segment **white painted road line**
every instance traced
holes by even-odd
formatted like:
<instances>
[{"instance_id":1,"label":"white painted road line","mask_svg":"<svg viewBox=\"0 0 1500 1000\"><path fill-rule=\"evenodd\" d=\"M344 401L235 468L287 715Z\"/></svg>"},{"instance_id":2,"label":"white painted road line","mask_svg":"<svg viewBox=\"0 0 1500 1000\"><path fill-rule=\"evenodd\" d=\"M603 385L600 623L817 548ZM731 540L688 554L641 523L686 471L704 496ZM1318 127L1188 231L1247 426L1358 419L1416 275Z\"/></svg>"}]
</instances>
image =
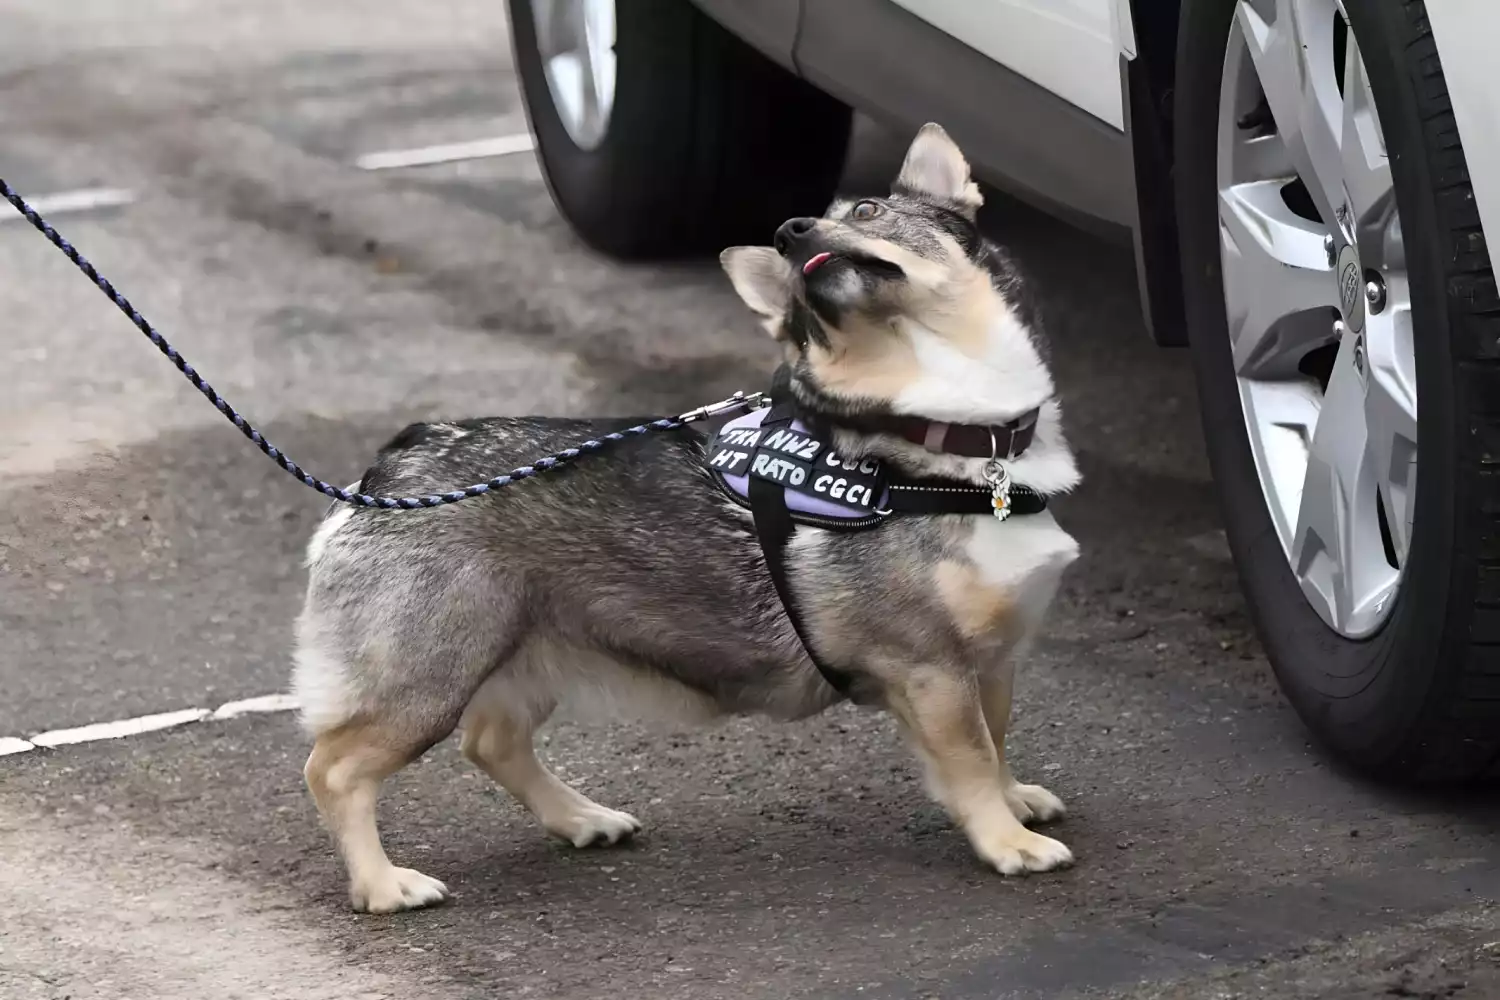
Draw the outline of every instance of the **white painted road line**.
<instances>
[{"instance_id":1,"label":"white painted road line","mask_svg":"<svg viewBox=\"0 0 1500 1000\"><path fill-rule=\"evenodd\" d=\"M187 709L177 711L88 725L70 729L55 730L30 737L30 742L39 747L52 747L120 738L173 727L199 721L211 714L207 709Z\"/></svg>"},{"instance_id":2,"label":"white painted road line","mask_svg":"<svg viewBox=\"0 0 1500 1000\"><path fill-rule=\"evenodd\" d=\"M225 703L216 709L193 708L46 732L26 738L0 737L0 756L22 753L39 748L50 748L123 738L211 720L228 720L250 714L295 711L297 705L292 695L278 693Z\"/></svg>"},{"instance_id":3,"label":"white painted road line","mask_svg":"<svg viewBox=\"0 0 1500 1000\"><path fill-rule=\"evenodd\" d=\"M376 152L363 155L356 159L355 166L365 170L396 169L440 164L465 160L505 156L534 150L534 141L530 132L457 143Z\"/></svg>"},{"instance_id":4,"label":"white painted road line","mask_svg":"<svg viewBox=\"0 0 1500 1000\"><path fill-rule=\"evenodd\" d=\"M111 188L87 188L29 197L27 201L38 213L47 217L126 205L134 201L134 194L127 190ZM0 216L0 221L27 221L18 213L7 212Z\"/></svg>"},{"instance_id":5,"label":"white painted road line","mask_svg":"<svg viewBox=\"0 0 1500 1000\"><path fill-rule=\"evenodd\" d=\"M245 714L293 711L298 707L293 695L287 694L272 694L253 698L227 703L214 710L210 717L215 720L231 719Z\"/></svg>"}]
</instances>

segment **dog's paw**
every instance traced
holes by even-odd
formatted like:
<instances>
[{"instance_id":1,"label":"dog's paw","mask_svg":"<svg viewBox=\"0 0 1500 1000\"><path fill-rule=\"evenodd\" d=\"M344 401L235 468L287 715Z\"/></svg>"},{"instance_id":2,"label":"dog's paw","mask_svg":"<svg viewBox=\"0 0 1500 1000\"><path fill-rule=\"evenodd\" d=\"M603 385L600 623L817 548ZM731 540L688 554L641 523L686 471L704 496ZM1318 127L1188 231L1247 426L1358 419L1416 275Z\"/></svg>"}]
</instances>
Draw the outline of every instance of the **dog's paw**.
<instances>
[{"instance_id":1,"label":"dog's paw","mask_svg":"<svg viewBox=\"0 0 1500 1000\"><path fill-rule=\"evenodd\" d=\"M545 825L549 832L579 848L602 845L613 845L630 838L642 829L640 822L630 814L608 808L592 802L569 815L555 819Z\"/></svg>"},{"instance_id":2,"label":"dog's paw","mask_svg":"<svg viewBox=\"0 0 1500 1000\"><path fill-rule=\"evenodd\" d=\"M1068 847L1060 842L1024 829L991 838L977 838L974 845L981 858L1005 875L1023 875L1028 873L1049 871L1070 866L1074 859Z\"/></svg>"},{"instance_id":3,"label":"dog's paw","mask_svg":"<svg viewBox=\"0 0 1500 1000\"><path fill-rule=\"evenodd\" d=\"M437 905L449 898L448 890L442 882L415 870L391 866L373 877L351 885L350 896L355 911L377 914L391 913Z\"/></svg>"},{"instance_id":4,"label":"dog's paw","mask_svg":"<svg viewBox=\"0 0 1500 1000\"><path fill-rule=\"evenodd\" d=\"M1005 790L1005 799L1013 814L1021 823L1047 823L1061 818L1067 813L1063 802L1055 795L1042 786L1017 783Z\"/></svg>"}]
</instances>

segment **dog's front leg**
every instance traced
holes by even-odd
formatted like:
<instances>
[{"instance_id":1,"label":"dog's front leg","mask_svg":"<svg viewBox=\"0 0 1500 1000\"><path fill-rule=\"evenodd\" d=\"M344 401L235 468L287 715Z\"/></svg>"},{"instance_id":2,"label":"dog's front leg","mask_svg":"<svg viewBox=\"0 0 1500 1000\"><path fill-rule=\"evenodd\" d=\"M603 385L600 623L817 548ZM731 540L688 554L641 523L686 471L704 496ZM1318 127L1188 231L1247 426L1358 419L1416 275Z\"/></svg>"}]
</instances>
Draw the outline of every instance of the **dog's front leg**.
<instances>
[{"instance_id":1,"label":"dog's front leg","mask_svg":"<svg viewBox=\"0 0 1500 1000\"><path fill-rule=\"evenodd\" d=\"M887 688L887 702L924 762L930 791L964 831L980 857L1006 875L1045 871L1069 865L1073 859L1067 846L1029 830L1019 821L1007 800L1007 786L983 710L978 681L961 668L919 667L901 672Z\"/></svg>"},{"instance_id":2,"label":"dog's front leg","mask_svg":"<svg viewBox=\"0 0 1500 1000\"><path fill-rule=\"evenodd\" d=\"M1062 817L1065 813L1064 804L1057 796L1040 785L1022 784L1014 778L1006 758L1006 735L1011 711L1015 664L1012 657L997 667L982 674L979 679L979 693L984 715L998 759L1000 777L1010 809L1021 822L1048 822Z\"/></svg>"}]
</instances>

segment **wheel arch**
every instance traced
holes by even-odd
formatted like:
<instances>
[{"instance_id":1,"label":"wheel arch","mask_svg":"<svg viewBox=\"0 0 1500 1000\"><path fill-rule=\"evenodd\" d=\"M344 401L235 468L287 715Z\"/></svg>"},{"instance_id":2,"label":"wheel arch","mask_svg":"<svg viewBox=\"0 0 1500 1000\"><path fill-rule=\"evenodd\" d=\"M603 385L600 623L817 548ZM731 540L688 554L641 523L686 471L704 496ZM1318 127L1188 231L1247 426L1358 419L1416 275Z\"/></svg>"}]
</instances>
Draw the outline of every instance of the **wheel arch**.
<instances>
[{"instance_id":1,"label":"wheel arch","mask_svg":"<svg viewBox=\"0 0 1500 1000\"><path fill-rule=\"evenodd\" d=\"M1183 3L1192 0L1129 0L1137 55L1124 63L1126 125L1130 136L1136 181L1137 223L1134 229L1134 247L1139 289L1148 332L1159 346L1181 347L1187 345L1176 205L1173 132L1178 30Z\"/></svg>"}]
</instances>

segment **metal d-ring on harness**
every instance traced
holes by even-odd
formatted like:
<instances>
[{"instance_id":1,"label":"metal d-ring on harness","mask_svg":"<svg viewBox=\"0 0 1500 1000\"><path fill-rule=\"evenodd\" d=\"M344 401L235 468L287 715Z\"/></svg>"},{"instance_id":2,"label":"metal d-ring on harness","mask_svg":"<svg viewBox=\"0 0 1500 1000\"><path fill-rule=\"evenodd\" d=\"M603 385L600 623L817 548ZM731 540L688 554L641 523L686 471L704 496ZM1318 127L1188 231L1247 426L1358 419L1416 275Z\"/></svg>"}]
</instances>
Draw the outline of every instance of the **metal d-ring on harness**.
<instances>
[{"instance_id":1,"label":"metal d-ring on harness","mask_svg":"<svg viewBox=\"0 0 1500 1000\"><path fill-rule=\"evenodd\" d=\"M993 427L990 427L991 455L983 469L983 475L992 492L992 505L994 516L1001 521L1008 519L1013 511L1011 500L1011 479L1008 469L1000 459L997 439ZM1007 452L1006 461L1011 460L1016 456L1011 452Z\"/></svg>"},{"instance_id":2,"label":"metal d-ring on harness","mask_svg":"<svg viewBox=\"0 0 1500 1000\"><path fill-rule=\"evenodd\" d=\"M312 476L268 440L233 407L175 349L96 268L0 178L0 194L54 245L64 253L237 429L283 470L305 485L340 502L368 508L404 510L436 507L471 499L553 469L588 453L600 451L612 444L654 432L670 431L708 418L760 405L763 394L738 392L723 400L695 409L674 418L663 418L603 435L475 485L418 497L387 497L353 492Z\"/></svg>"}]
</instances>

